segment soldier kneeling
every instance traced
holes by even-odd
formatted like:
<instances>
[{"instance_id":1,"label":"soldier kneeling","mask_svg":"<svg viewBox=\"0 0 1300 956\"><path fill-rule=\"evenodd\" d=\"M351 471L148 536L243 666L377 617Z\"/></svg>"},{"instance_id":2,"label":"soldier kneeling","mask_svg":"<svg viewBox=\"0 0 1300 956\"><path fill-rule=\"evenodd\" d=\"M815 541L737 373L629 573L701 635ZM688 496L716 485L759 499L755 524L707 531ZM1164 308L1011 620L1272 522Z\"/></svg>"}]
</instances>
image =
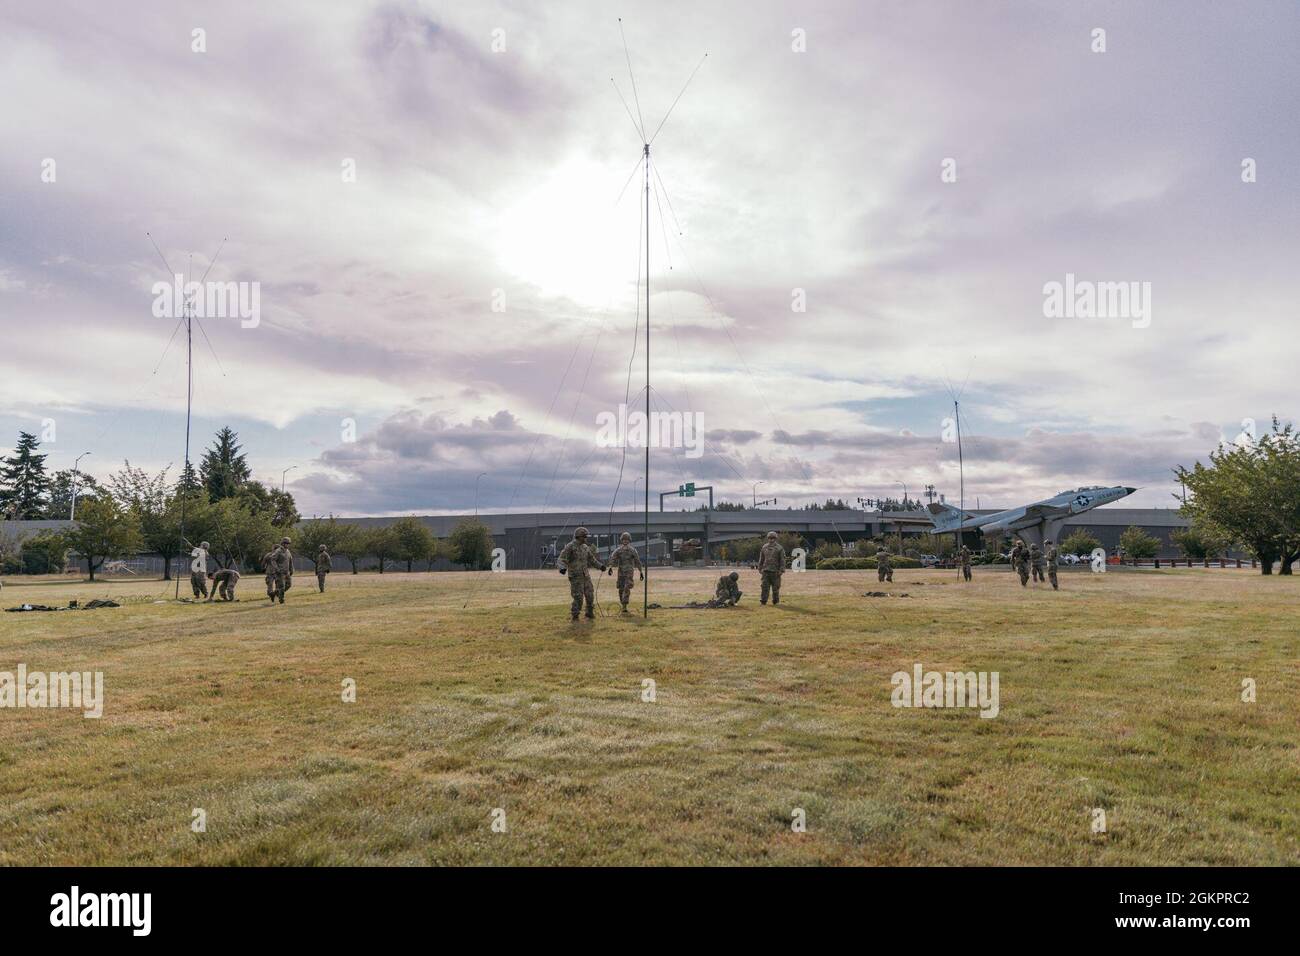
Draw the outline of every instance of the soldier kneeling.
<instances>
[{"instance_id":1,"label":"soldier kneeling","mask_svg":"<svg viewBox=\"0 0 1300 956\"><path fill-rule=\"evenodd\" d=\"M738 572L731 572L730 574L724 575L720 578L716 587L714 600L717 606L733 606L740 600L742 593L738 585Z\"/></svg>"}]
</instances>

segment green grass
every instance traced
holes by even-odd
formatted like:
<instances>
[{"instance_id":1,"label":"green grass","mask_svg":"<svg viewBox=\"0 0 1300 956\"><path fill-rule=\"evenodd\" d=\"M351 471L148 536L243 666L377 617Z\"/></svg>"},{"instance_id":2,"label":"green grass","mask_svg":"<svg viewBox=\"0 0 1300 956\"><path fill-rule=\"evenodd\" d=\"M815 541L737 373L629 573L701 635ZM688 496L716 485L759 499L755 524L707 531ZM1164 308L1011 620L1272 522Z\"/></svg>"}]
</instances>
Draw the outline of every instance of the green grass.
<instances>
[{"instance_id":1,"label":"green grass","mask_svg":"<svg viewBox=\"0 0 1300 956\"><path fill-rule=\"evenodd\" d=\"M246 577L235 605L154 604L172 589L160 582L25 585L9 578L0 605L131 597L122 609L0 616L0 670L103 670L107 701L100 721L66 710L0 710L0 864L91 864L1294 864L1300 856L1300 637L1300 580L1229 570L1062 574L1063 591L1023 590L1007 571L977 568L975 584L963 587L952 572L899 570L892 586L878 586L873 571L789 573L779 608L756 605L757 574L742 572L745 597L735 610L653 612L649 622L604 614L593 624L569 624L567 582L555 573L334 575L325 596L302 574L283 608L257 600L260 580ZM892 708L890 676L920 661L929 670L1000 671L1001 714ZM656 572L651 598L666 605L711 596L717 570ZM1090 833L1091 807L1106 809L1108 832ZM1240 701L1242 678L1257 681L1258 702ZM207 833L190 831L194 807L207 810ZM357 681L357 703L340 700L344 677ZM793 808L806 810L807 833L791 832ZM493 808L505 809L507 832L491 831ZM643 680L656 681L657 702L641 702ZM909 597L862 598L868 589L909 593ZM612 580L602 577L598 596L613 602Z\"/></svg>"}]
</instances>

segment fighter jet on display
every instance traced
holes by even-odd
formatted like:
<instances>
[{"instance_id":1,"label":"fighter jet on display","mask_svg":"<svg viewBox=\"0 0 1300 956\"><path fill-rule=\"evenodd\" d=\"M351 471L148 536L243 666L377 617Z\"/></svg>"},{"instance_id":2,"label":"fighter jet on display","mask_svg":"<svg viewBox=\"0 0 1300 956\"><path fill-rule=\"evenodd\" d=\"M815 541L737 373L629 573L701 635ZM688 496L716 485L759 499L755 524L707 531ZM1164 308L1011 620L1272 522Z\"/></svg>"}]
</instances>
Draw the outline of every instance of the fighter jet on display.
<instances>
[{"instance_id":1,"label":"fighter jet on display","mask_svg":"<svg viewBox=\"0 0 1300 956\"><path fill-rule=\"evenodd\" d=\"M1062 526L1071 519L1101 505L1111 503L1134 493L1138 488L1119 486L1090 486L1061 492L1050 498L1024 506L986 515L977 515L940 503L931 503L928 507L935 534L978 529L988 537L995 540L1005 533L1020 537L1028 544L1043 545L1044 539L1059 543Z\"/></svg>"}]
</instances>

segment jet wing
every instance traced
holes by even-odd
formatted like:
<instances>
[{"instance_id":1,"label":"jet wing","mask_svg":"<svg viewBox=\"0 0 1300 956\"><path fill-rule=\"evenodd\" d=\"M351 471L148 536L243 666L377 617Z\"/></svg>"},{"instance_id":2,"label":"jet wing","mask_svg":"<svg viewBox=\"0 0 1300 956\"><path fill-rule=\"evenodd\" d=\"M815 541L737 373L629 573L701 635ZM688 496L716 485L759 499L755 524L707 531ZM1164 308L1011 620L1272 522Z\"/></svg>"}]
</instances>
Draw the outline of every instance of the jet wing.
<instances>
[{"instance_id":1,"label":"jet wing","mask_svg":"<svg viewBox=\"0 0 1300 956\"><path fill-rule=\"evenodd\" d=\"M1067 516L1071 514L1069 506L1054 506L1037 504L1026 507L1024 516L1021 520L1033 522L1054 517Z\"/></svg>"}]
</instances>

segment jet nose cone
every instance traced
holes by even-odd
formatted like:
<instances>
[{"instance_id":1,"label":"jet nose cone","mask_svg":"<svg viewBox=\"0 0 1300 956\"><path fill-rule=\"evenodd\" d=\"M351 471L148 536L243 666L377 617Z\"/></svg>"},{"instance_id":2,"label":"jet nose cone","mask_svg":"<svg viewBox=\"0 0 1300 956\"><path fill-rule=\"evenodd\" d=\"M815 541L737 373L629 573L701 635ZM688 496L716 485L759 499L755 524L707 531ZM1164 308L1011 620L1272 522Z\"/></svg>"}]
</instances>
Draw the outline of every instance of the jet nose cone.
<instances>
[{"instance_id":1,"label":"jet nose cone","mask_svg":"<svg viewBox=\"0 0 1300 956\"><path fill-rule=\"evenodd\" d=\"M1135 487L1127 487L1126 485L1125 490L1128 495L1135 493L1139 489Z\"/></svg>"}]
</instances>

